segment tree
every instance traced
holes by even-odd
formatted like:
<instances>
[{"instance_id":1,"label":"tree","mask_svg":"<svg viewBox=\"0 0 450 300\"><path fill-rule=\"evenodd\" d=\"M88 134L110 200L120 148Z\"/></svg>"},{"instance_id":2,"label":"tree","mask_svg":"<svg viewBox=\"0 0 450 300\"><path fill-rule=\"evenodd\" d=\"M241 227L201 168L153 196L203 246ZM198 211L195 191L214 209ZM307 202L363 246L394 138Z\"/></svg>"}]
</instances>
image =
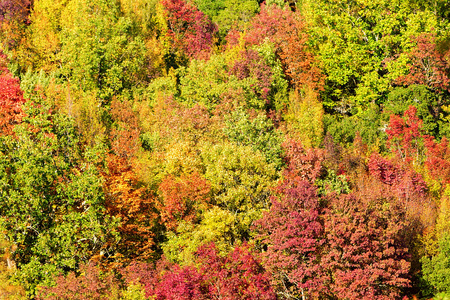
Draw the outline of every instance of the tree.
<instances>
[{"instance_id":1,"label":"tree","mask_svg":"<svg viewBox=\"0 0 450 300\"><path fill-rule=\"evenodd\" d=\"M155 295L157 300L195 300L193 299L205 300L209 298L207 288L204 282L205 280L203 275L199 273L197 269L192 266L188 266L180 268L178 265L174 265L169 271L162 275L161 279L157 286Z\"/></svg>"},{"instance_id":2,"label":"tree","mask_svg":"<svg viewBox=\"0 0 450 300\"><path fill-rule=\"evenodd\" d=\"M61 51L59 55L62 67L60 72L74 84L80 86L84 91L93 90L99 90L98 97L104 100L109 100L116 94L147 81L144 68L146 64L146 49L142 38L133 35L132 27L133 23L131 19L121 16L120 7L118 1L109 1L99 0L95 1L77 0L70 0L62 11L60 25L62 29L58 36L61 43Z\"/></svg>"},{"instance_id":3,"label":"tree","mask_svg":"<svg viewBox=\"0 0 450 300\"><path fill-rule=\"evenodd\" d=\"M275 300L276 296L270 284L268 275L259 262L246 246L236 247L232 252L225 256L221 256L213 244L201 247L197 252L198 262L200 262L200 271L203 275L208 286L209 295L210 299L249 300Z\"/></svg>"},{"instance_id":4,"label":"tree","mask_svg":"<svg viewBox=\"0 0 450 300\"><path fill-rule=\"evenodd\" d=\"M383 111L382 118L385 123L389 122L391 114L402 115L408 110L410 106L414 106L417 110L416 113L418 118L423 122L422 127L425 133L440 139L446 134L448 125L444 122L442 122L448 114L443 106L445 97L441 92L441 94L437 93L430 88L424 85L413 84L406 87L395 87L390 91L384 104L383 105Z\"/></svg>"},{"instance_id":5,"label":"tree","mask_svg":"<svg viewBox=\"0 0 450 300\"><path fill-rule=\"evenodd\" d=\"M154 242L156 225L158 217L156 211L156 196L154 195L143 186L139 184L137 177L127 160L115 155L109 155L107 160L108 164L108 172L104 174L105 178L104 184L106 213L116 219L120 220L120 225L117 227L117 231L120 235L120 241L114 245L110 245L112 250L110 254L114 259L114 263L126 263L134 259L148 259L152 257L155 244Z\"/></svg>"},{"instance_id":6,"label":"tree","mask_svg":"<svg viewBox=\"0 0 450 300\"><path fill-rule=\"evenodd\" d=\"M257 218L252 215L246 220L242 221L242 215L238 215L226 209L217 206L213 206L201 214L199 223L194 223L183 221L179 222L176 232L168 232L167 237L167 241L161 246L167 258L182 265L193 264L195 261L195 254L202 245L214 243L221 256L226 255L248 238L248 236L251 232L248 223Z\"/></svg>"},{"instance_id":7,"label":"tree","mask_svg":"<svg viewBox=\"0 0 450 300\"><path fill-rule=\"evenodd\" d=\"M312 90L320 91L323 84L323 77L320 70L316 67L314 57L307 47L308 36L306 32L305 23L299 13L294 12L274 6L263 6L261 12L252 20L248 34L245 36L246 42L252 45L262 44L267 37L274 45L276 54L277 52L284 68L283 69L291 85L299 90L307 86Z\"/></svg>"},{"instance_id":8,"label":"tree","mask_svg":"<svg viewBox=\"0 0 450 300\"><path fill-rule=\"evenodd\" d=\"M268 164L265 159L259 151L254 151L250 146L241 146L231 143L214 145L203 152L203 160L206 168L205 177L211 184L211 190L213 194L212 203L234 214L236 218L236 226L234 234L236 239L240 240L248 238L250 226L252 222L260 217L261 210L268 208L270 196L270 188L274 185L277 175L273 164Z\"/></svg>"},{"instance_id":9,"label":"tree","mask_svg":"<svg viewBox=\"0 0 450 300\"><path fill-rule=\"evenodd\" d=\"M235 75L239 80L243 80L247 78L254 78L255 82L257 82L253 85L253 92L261 98L267 101L269 101L268 97L272 81L272 72L270 68L260 54L256 50L248 49L240 53L240 59L236 60L231 68L230 67L229 73Z\"/></svg>"},{"instance_id":10,"label":"tree","mask_svg":"<svg viewBox=\"0 0 450 300\"><path fill-rule=\"evenodd\" d=\"M23 97L23 93L20 88L19 79L15 78L10 74L6 68L2 68L0 71L0 135L9 135L13 134L13 129L16 124L20 123L23 115L22 110L22 105L25 101ZM4 55L0 54L0 59L4 59Z\"/></svg>"},{"instance_id":11,"label":"tree","mask_svg":"<svg viewBox=\"0 0 450 300\"><path fill-rule=\"evenodd\" d=\"M274 163L277 169L280 170L283 164L282 158L281 135L274 127L272 121L264 115L260 113L256 117L252 118L242 109L237 109L226 118L224 131L230 140L237 143L238 145L251 146L256 151L260 151L265 156L267 163Z\"/></svg>"},{"instance_id":12,"label":"tree","mask_svg":"<svg viewBox=\"0 0 450 300\"><path fill-rule=\"evenodd\" d=\"M420 220L421 226L428 225L433 222L433 213L429 213L433 211L433 205L428 194L428 187L421 174L414 171L411 167L400 162L396 162L382 157L374 152L369 159L368 166L370 175L385 184L389 186L389 194L396 199L392 202L405 208L408 217L414 222Z\"/></svg>"},{"instance_id":13,"label":"tree","mask_svg":"<svg viewBox=\"0 0 450 300\"><path fill-rule=\"evenodd\" d=\"M363 5L359 2L351 1L308 0L300 2L299 9L305 17L305 21L308 25L308 33L323 72L327 77L326 85L322 95L325 109L340 114L362 114L369 103L382 103L399 73L403 74L408 68L404 64L390 65L389 61L408 51L412 45L409 38L425 32L440 32L441 28L445 28L446 21L437 14L430 1L422 2L422 7L418 8L415 1L399 0L394 1L376 0L368 2Z\"/></svg>"},{"instance_id":14,"label":"tree","mask_svg":"<svg viewBox=\"0 0 450 300\"><path fill-rule=\"evenodd\" d=\"M273 164L269 164L259 151L255 152L250 146L239 146L233 143L222 143L224 144L211 145L207 144L203 146L201 155L205 172L204 177L207 181L210 188L210 195L209 206L198 214L198 221L194 224L188 221L179 222L176 231L168 234L168 239L163 246L164 252L169 259L182 263L192 263L194 254L200 246L207 243L214 242L222 254L226 254L236 246L250 239L252 223L260 217L263 210L268 208L271 190L278 176Z\"/></svg>"},{"instance_id":15,"label":"tree","mask_svg":"<svg viewBox=\"0 0 450 300\"><path fill-rule=\"evenodd\" d=\"M323 267L320 262L320 250L325 242L323 234L324 229L319 216L321 210L316 188L306 181L296 178L288 177L278 186L276 195L271 198L272 204L269 212L264 213L263 218L256 222L256 228L259 233L258 238L261 242L263 249L262 255L264 263L270 273L279 293L286 298L319 298L326 294L326 277L322 270Z\"/></svg>"},{"instance_id":16,"label":"tree","mask_svg":"<svg viewBox=\"0 0 450 300\"><path fill-rule=\"evenodd\" d=\"M103 273L98 266L90 262L89 264L80 266L80 271L82 271L82 275L78 276L73 272L71 272L66 276L61 275L56 278L55 286L49 287L42 287L39 291L37 299L42 300L55 300L64 299L87 300L98 300L117 299L117 295L119 292L119 284L112 273L110 272Z\"/></svg>"},{"instance_id":17,"label":"tree","mask_svg":"<svg viewBox=\"0 0 450 300\"><path fill-rule=\"evenodd\" d=\"M439 142L430 139L425 142L427 153L425 164L425 166L432 178L436 179L442 188L450 183L450 152L449 141L445 137Z\"/></svg>"},{"instance_id":18,"label":"tree","mask_svg":"<svg viewBox=\"0 0 450 300\"><path fill-rule=\"evenodd\" d=\"M367 205L352 195L342 195L333 199L330 209L326 211L324 217L324 231L327 241L320 264L324 271L332 276L324 283L329 287L329 292L339 299L400 299L403 288L410 286L411 281L409 277L410 265L407 244L403 237L406 224L402 219L402 210L394 204L384 203L380 198L377 202Z\"/></svg>"},{"instance_id":19,"label":"tree","mask_svg":"<svg viewBox=\"0 0 450 300\"><path fill-rule=\"evenodd\" d=\"M11 21L22 22L20 23L25 23L30 22L28 18L33 2L32 0L2 0L0 3L0 23Z\"/></svg>"},{"instance_id":20,"label":"tree","mask_svg":"<svg viewBox=\"0 0 450 300\"><path fill-rule=\"evenodd\" d=\"M25 291L23 287L19 284L11 282L10 279L16 271L16 267L12 259L11 254L15 249L15 245L6 239L2 232L2 236L0 238L0 294L4 299L13 300L11 299L23 300L27 299Z\"/></svg>"},{"instance_id":21,"label":"tree","mask_svg":"<svg viewBox=\"0 0 450 300\"><path fill-rule=\"evenodd\" d=\"M230 30L237 30L241 31L245 30L247 24L259 11L259 2L255 0L246 0L242 1L230 0L194 0L200 10L204 12L214 23L218 25L219 35L220 38L225 37Z\"/></svg>"},{"instance_id":22,"label":"tree","mask_svg":"<svg viewBox=\"0 0 450 300\"><path fill-rule=\"evenodd\" d=\"M138 282L144 286L147 297L153 297L158 300L173 300L177 299L194 300L220 299L239 300L275 300L276 296L270 285L268 274L264 270L262 266L247 246L238 247L226 255L221 255L213 243L209 243L196 250L194 264L182 266L167 261L164 257L153 266L142 263L135 263L126 268L124 273L127 282Z\"/></svg>"},{"instance_id":23,"label":"tree","mask_svg":"<svg viewBox=\"0 0 450 300\"><path fill-rule=\"evenodd\" d=\"M29 45L29 49L27 49L32 60L32 67L36 70L43 70L47 72L56 71L60 65L60 59L59 55L61 50L61 41L59 35L62 29L61 22L61 17L64 10L70 1L71 0L58 0L54 1L42 0L36 0L33 5L33 9L30 16L31 23L28 27L26 33Z\"/></svg>"},{"instance_id":24,"label":"tree","mask_svg":"<svg viewBox=\"0 0 450 300\"><path fill-rule=\"evenodd\" d=\"M380 186L371 182L367 191L362 191L362 187L357 185L358 196L349 193L348 185L345 193L338 192L341 187L318 196L314 183L320 186L326 179L322 176L327 172L332 175L331 170L325 170L323 165L324 155L317 149L304 150L298 142L290 141L286 146L286 168L283 174L283 181L278 186L272 200L270 211L263 214L263 218L256 222L257 237L261 244L263 261L271 273L279 294L285 297L310 298L365 299L391 299L400 297L402 289L409 286L410 258L408 250L409 241L404 239L410 231L411 223L407 222L403 203L394 202L390 193L377 193L376 188ZM411 193L407 193L410 200L415 198ZM371 196L364 192L376 194ZM365 177L364 182L370 180Z\"/></svg>"},{"instance_id":25,"label":"tree","mask_svg":"<svg viewBox=\"0 0 450 300\"><path fill-rule=\"evenodd\" d=\"M195 222L200 218L200 213L208 208L210 200L210 185L201 175L196 172L188 175L183 175L179 178L169 175L159 184L159 191L162 197L159 209L162 221L169 230L176 230L180 221Z\"/></svg>"},{"instance_id":26,"label":"tree","mask_svg":"<svg viewBox=\"0 0 450 300\"><path fill-rule=\"evenodd\" d=\"M192 107L196 103L203 105L212 111L219 105L228 102L235 107L242 106L246 108L264 109L270 105L270 99L272 84L271 71L261 57L253 51L247 52L235 53L237 49L231 49L221 54L212 55L209 61L201 61L193 60L187 69L180 69L180 101Z\"/></svg>"},{"instance_id":27,"label":"tree","mask_svg":"<svg viewBox=\"0 0 450 300\"><path fill-rule=\"evenodd\" d=\"M80 147L77 133L70 118L55 111L54 107L40 102L39 97L33 97L24 110L26 115L15 129L16 137L6 136L1 137L0 149L0 207L1 225L8 239L18 247L11 255L19 268L17 279L24 283L31 296L37 284L50 281L52 274L76 269L80 263L88 261L92 256L104 253L108 241L113 240L116 224L116 219L104 215L104 197L101 177L98 173L95 159L99 153L94 148L83 151Z\"/></svg>"},{"instance_id":28,"label":"tree","mask_svg":"<svg viewBox=\"0 0 450 300\"><path fill-rule=\"evenodd\" d=\"M16 59L23 59L18 52L20 52L19 48L24 47L26 43L26 29L30 22L29 16L33 6L33 0L2 0L0 3L0 42L2 49L8 51Z\"/></svg>"},{"instance_id":29,"label":"tree","mask_svg":"<svg viewBox=\"0 0 450 300\"><path fill-rule=\"evenodd\" d=\"M112 150L119 156L129 160L135 156L140 146L140 139L139 141L140 130L137 117L133 111L130 103L127 100L121 101L117 99L113 99L111 106L111 116L114 121L110 134L110 139L112 143Z\"/></svg>"},{"instance_id":30,"label":"tree","mask_svg":"<svg viewBox=\"0 0 450 300\"><path fill-rule=\"evenodd\" d=\"M313 183L323 175L324 171L323 161L325 159L323 150L318 148L305 149L300 141L289 140L282 144L285 152L286 167L283 171L284 178L289 178L290 180L299 181L304 180Z\"/></svg>"},{"instance_id":31,"label":"tree","mask_svg":"<svg viewBox=\"0 0 450 300\"><path fill-rule=\"evenodd\" d=\"M314 147L318 147L322 141L324 128L323 120L324 112L323 106L316 93L309 88L305 88L304 92L292 91L289 95L289 105L284 117L290 138L296 138L302 141L303 145L308 148Z\"/></svg>"},{"instance_id":32,"label":"tree","mask_svg":"<svg viewBox=\"0 0 450 300\"><path fill-rule=\"evenodd\" d=\"M407 163L419 165L423 162L424 156L424 140L430 137L423 134L422 123L423 123L417 116L417 110L414 106L410 106L404 113L403 118L395 115L391 115L389 126L386 132L388 135L388 144L392 152Z\"/></svg>"},{"instance_id":33,"label":"tree","mask_svg":"<svg viewBox=\"0 0 450 300\"><path fill-rule=\"evenodd\" d=\"M407 53L407 56L410 61L407 75L403 75L396 79L397 83L405 85L420 84L425 85L436 91L448 91L450 82L448 76L450 68L446 59L437 49L436 33L423 33L414 39L416 46Z\"/></svg>"},{"instance_id":34,"label":"tree","mask_svg":"<svg viewBox=\"0 0 450 300\"><path fill-rule=\"evenodd\" d=\"M162 4L165 10L164 20L167 25L167 33L168 37L171 42L169 53L172 54L177 50L182 52L177 54L182 57L184 53L189 58L209 58L213 42L213 38L216 28L206 16L193 5L183 0L163 0Z\"/></svg>"},{"instance_id":35,"label":"tree","mask_svg":"<svg viewBox=\"0 0 450 300\"><path fill-rule=\"evenodd\" d=\"M427 282L433 289L435 293L441 293L447 296L450 291L450 283L448 282L449 266L448 268L449 263L448 258L449 251L448 246L448 236L439 241L439 254L431 258L424 257L422 262L423 264L423 268L424 278Z\"/></svg>"}]
</instances>

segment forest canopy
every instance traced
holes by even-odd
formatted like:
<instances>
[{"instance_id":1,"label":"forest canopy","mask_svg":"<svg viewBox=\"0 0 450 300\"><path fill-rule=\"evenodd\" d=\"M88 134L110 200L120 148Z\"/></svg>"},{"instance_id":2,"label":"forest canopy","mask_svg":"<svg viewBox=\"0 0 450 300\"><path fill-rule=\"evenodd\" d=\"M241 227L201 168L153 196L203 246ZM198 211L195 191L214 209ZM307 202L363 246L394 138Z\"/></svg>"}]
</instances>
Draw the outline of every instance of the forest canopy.
<instances>
[{"instance_id":1,"label":"forest canopy","mask_svg":"<svg viewBox=\"0 0 450 300\"><path fill-rule=\"evenodd\" d=\"M0 0L0 299L118 299L127 300L280 299L447 299L450 295L450 3L446 0L265 0Z\"/></svg>"}]
</instances>

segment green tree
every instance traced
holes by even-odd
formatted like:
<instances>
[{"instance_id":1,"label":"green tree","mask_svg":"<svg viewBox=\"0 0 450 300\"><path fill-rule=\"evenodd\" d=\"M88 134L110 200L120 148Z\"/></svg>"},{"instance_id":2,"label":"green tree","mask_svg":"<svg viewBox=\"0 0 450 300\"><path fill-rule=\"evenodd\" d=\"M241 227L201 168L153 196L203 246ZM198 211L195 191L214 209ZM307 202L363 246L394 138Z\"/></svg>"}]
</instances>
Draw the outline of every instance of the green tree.
<instances>
[{"instance_id":1,"label":"green tree","mask_svg":"<svg viewBox=\"0 0 450 300\"><path fill-rule=\"evenodd\" d=\"M223 143L205 149L202 155L206 169L205 178L211 183L212 203L232 213L236 219L236 228L234 234L237 239L245 239L249 237L249 232L252 222L260 217L263 209L268 209L269 205L270 188L274 186L278 177L274 164L267 163L265 157L258 151L253 150L250 146L240 146L233 143Z\"/></svg>"},{"instance_id":2,"label":"green tree","mask_svg":"<svg viewBox=\"0 0 450 300\"><path fill-rule=\"evenodd\" d=\"M219 33L222 38L233 28L240 30L244 29L246 24L251 20L251 18L259 12L259 5L257 0L245 0L241 1L235 0L194 0L200 10L210 17L212 21L218 25L219 29Z\"/></svg>"},{"instance_id":3,"label":"green tree","mask_svg":"<svg viewBox=\"0 0 450 300\"><path fill-rule=\"evenodd\" d=\"M145 72L143 68L146 64L146 50L144 42L139 36L133 36L133 23L131 19L121 16L119 3L115 1L97 0L99 1L71 0L67 5L61 15L61 28L60 39L62 44L60 56L62 65L61 73L73 83L82 86L84 90L98 89L100 91L98 96L102 99L108 99L125 89L128 89L145 81Z\"/></svg>"},{"instance_id":4,"label":"green tree","mask_svg":"<svg viewBox=\"0 0 450 300\"><path fill-rule=\"evenodd\" d=\"M195 253L199 247L210 242L214 242L221 254L225 254L231 251L233 247L240 243L240 239L236 236L237 230L237 216L228 210L215 206L203 214L200 224L194 224L187 222L181 222L177 228L177 232L169 232L167 236L168 240L162 246L164 253L170 260L178 262L182 264L191 264L195 259Z\"/></svg>"},{"instance_id":5,"label":"green tree","mask_svg":"<svg viewBox=\"0 0 450 300\"><path fill-rule=\"evenodd\" d=\"M422 260L422 268L425 281L433 288L434 292L442 293L450 295L450 261L449 257L450 253L450 238L448 233L440 237L439 244L439 250L438 254L430 258L425 256Z\"/></svg>"},{"instance_id":6,"label":"green tree","mask_svg":"<svg viewBox=\"0 0 450 300\"><path fill-rule=\"evenodd\" d=\"M282 140L281 134L274 129L272 121L263 114L262 113L258 114L255 118L251 119L247 113L243 109L238 109L231 114L226 121L226 127L224 130L228 138L239 145L250 146L256 151L260 151L265 156L267 163L273 163L279 171L283 165L281 144Z\"/></svg>"},{"instance_id":7,"label":"green tree","mask_svg":"<svg viewBox=\"0 0 450 300\"><path fill-rule=\"evenodd\" d=\"M65 115L56 112L54 108L44 103L34 103L28 102L25 107L26 117L15 128L17 138L2 137L0 143L0 215L1 227L6 233L7 239L17 246L12 256L18 267L17 280L23 282L31 296L38 284L51 281L51 274L77 269L79 263L88 261L92 256L105 253L109 250L108 241L114 240L115 220L104 216L102 180L97 171L95 161L100 153L93 150L82 151L77 133L72 120Z\"/></svg>"},{"instance_id":8,"label":"green tree","mask_svg":"<svg viewBox=\"0 0 450 300\"><path fill-rule=\"evenodd\" d=\"M397 65L396 68L389 68L388 60L406 51L412 47L411 37L417 36L423 32L438 32L438 36L446 35L444 30L446 22L433 12L430 5L426 5L420 9L406 0L397 0L391 1L385 0L363 1L306 0L300 2L300 9L305 16L310 29L310 42L316 50L323 70L327 77L327 83L323 94L325 107L329 109L334 108L337 112L345 114L361 113L369 102L382 102L391 85L392 80L396 77L396 72L402 72L406 66Z\"/></svg>"}]
</instances>

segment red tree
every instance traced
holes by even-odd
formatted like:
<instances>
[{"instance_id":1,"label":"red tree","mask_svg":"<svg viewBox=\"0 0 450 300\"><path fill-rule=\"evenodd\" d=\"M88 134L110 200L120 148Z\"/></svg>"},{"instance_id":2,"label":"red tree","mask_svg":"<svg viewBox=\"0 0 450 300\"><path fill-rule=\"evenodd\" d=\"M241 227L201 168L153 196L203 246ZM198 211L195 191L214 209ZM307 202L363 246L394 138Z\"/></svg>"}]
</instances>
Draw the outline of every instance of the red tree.
<instances>
[{"instance_id":1,"label":"red tree","mask_svg":"<svg viewBox=\"0 0 450 300\"><path fill-rule=\"evenodd\" d=\"M139 283L145 290L147 298L159 300L193 300L212 299L208 297L208 288L205 282L205 277L200 273L196 267L190 266L185 266L181 267L178 265L170 262L163 256L154 266L147 263L135 261L120 271L127 285Z\"/></svg>"},{"instance_id":2,"label":"red tree","mask_svg":"<svg viewBox=\"0 0 450 300\"><path fill-rule=\"evenodd\" d=\"M259 237L262 243L267 246L267 250L262 255L265 265L271 273L274 281L283 294L294 296L299 295L305 296L309 295L314 298L320 298L324 291L324 276L319 260L319 252L325 241L323 237L323 226L320 221L319 213L320 213L319 199L316 193L316 188L303 179L299 181L295 178L285 180L277 189L278 198L272 197L272 206L269 212L264 214L263 218L256 223L257 229L260 233Z\"/></svg>"},{"instance_id":3,"label":"red tree","mask_svg":"<svg viewBox=\"0 0 450 300\"><path fill-rule=\"evenodd\" d=\"M156 300L202 300L211 299L208 295L208 290L205 281L205 277L201 274L198 271L195 267L191 266L180 267L177 265L173 265L171 269L162 276L161 280L158 284L156 290Z\"/></svg>"},{"instance_id":4,"label":"red tree","mask_svg":"<svg viewBox=\"0 0 450 300\"><path fill-rule=\"evenodd\" d=\"M422 122L416 115L416 107L410 106L402 118L398 116L392 115L390 121L389 127L386 131L388 134L388 144L396 157L391 160L386 159L376 154L372 155L369 161L369 170L372 175L376 177L384 183L392 185L392 190L400 201L401 204L407 206L408 213L413 215L415 218L419 218L428 223L433 221L419 216L423 214L423 205L425 205L432 210L431 201L427 194L428 188L421 175L416 172L415 167L423 165L424 161L429 161L424 165L429 165L430 159L427 155L433 153L438 154L437 148L433 146L433 141L431 136L423 134L422 126ZM384 178L388 171L392 179Z\"/></svg>"},{"instance_id":5,"label":"red tree","mask_svg":"<svg viewBox=\"0 0 450 300\"><path fill-rule=\"evenodd\" d=\"M431 139L426 140L425 144L427 151L427 159L425 165L430 174L434 179L439 181L443 187L450 182L450 151L449 142L445 136L439 143Z\"/></svg>"},{"instance_id":6,"label":"red tree","mask_svg":"<svg viewBox=\"0 0 450 300\"><path fill-rule=\"evenodd\" d=\"M211 245L202 247L197 251L198 260L201 264L200 271L204 276L209 289L209 299L246 300L275 300L276 296L270 285L269 278L260 264L246 247L238 247L231 253L226 256L220 256L213 243Z\"/></svg>"},{"instance_id":7,"label":"red tree","mask_svg":"<svg viewBox=\"0 0 450 300\"><path fill-rule=\"evenodd\" d=\"M370 158L368 164L370 175L385 184L389 186L388 192L390 196L394 197L397 204L404 206L408 212L410 214L416 218L420 215L425 204L429 204L430 200L427 194L428 187L420 174L419 174L401 161L390 160L382 157L378 154L374 153Z\"/></svg>"},{"instance_id":8,"label":"red tree","mask_svg":"<svg viewBox=\"0 0 450 300\"><path fill-rule=\"evenodd\" d=\"M408 287L410 283L409 274L410 266L408 252L403 236L406 224L401 219L402 212L393 203L383 208L383 203L373 203L368 204L351 195L342 195L332 200L330 209L324 213L324 227L327 243L320 263L325 272L332 274L328 283L330 293L339 299L399 299L402 288Z\"/></svg>"},{"instance_id":9,"label":"red tree","mask_svg":"<svg viewBox=\"0 0 450 300\"><path fill-rule=\"evenodd\" d=\"M208 17L191 4L182 0L163 0L162 3L167 13L166 18L168 26L168 34L173 42L173 47L183 51L190 58L209 58L210 53L213 42L213 37L217 29Z\"/></svg>"},{"instance_id":10,"label":"red tree","mask_svg":"<svg viewBox=\"0 0 450 300\"><path fill-rule=\"evenodd\" d=\"M321 176L324 170L323 163L325 158L323 149L314 148L306 149L301 145L301 142L290 140L282 144L285 152L286 167L283 174L285 178L291 178L289 179L298 181L302 180L306 180L312 183Z\"/></svg>"},{"instance_id":11,"label":"red tree","mask_svg":"<svg viewBox=\"0 0 450 300\"><path fill-rule=\"evenodd\" d=\"M44 300L75 299L73 300L105 300L113 298L113 291L119 291L119 283L111 273L102 274L100 268L92 263L87 265L81 266L80 269L82 275L78 276L73 272L64 277L62 275L57 277L55 286L42 288L38 294L37 299Z\"/></svg>"},{"instance_id":12,"label":"red tree","mask_svg":"<svg viewBox=\"0 0 450 300\"><path fill-rule=\"evenodd\" d=\"M2 62L0 68L0 135L9 135L13 134L13 129L15 124L20 123L22 116L22 104L26 101L23 97L23 93L20 87L19 79L13 77L4 65L6 61L6 57L0 53L0 62Z\"/></svg>"},{"instance_id":13,"label":"red tree","mask_svg":"<svg viewBox=\"0 0 450 300\"><path fill-rule=\"evenodd\" d=\"M216 299L239 300L275 300L276 296L270 285L269 278L260 264L246 247L238 247L231 253L221 257L213 243L199 248L196 254L196 266L180 266L169 262L163 257L154 268L144 263L131 263L122 273L127 284L139 282L145 289L147 297L154 297L158 300L177 300L181 299L188 300Z\"/></svg>"},{"instance_id":14,"label":"red tree","mask_svg":"<svg viewBox=\"0 0 450 300\"><path fill-rule=\"evenodd\" d=\"M432 137L423 133L422 122L416 115L417 111L414 106L410 106L402 117L391 115L389 126L386 131L388 134L388 143L392 151L398 155L401 159L407 163L420 164L424 163L425 166L432 178L439 181L443 187L450 181L450 150L447 138L445 137L439 142ZM411 175L413 180L422 186L425 186L418 177L418 175ZM380 159L371 159L372 162ZM427 188L423 187L424 191ZM412 170L410 174L414 173Z\"/></svg>"},{"instance_id":15,"label":"red tree","mask_svg":"<svg viewBox=\"0 0 450 300\"><path fill-rule=\"evenodd\" d=\"M389 125L386 131L388 135L388 145L393 153L397 154L400 158L408 163L420 163L424 153L424 140L431 138L423 133L422 126L423 122L417 116L417 110L414 106L410 106L404 113L403 117L395 115L391 115Z\"/></svg>"}]
</instances>

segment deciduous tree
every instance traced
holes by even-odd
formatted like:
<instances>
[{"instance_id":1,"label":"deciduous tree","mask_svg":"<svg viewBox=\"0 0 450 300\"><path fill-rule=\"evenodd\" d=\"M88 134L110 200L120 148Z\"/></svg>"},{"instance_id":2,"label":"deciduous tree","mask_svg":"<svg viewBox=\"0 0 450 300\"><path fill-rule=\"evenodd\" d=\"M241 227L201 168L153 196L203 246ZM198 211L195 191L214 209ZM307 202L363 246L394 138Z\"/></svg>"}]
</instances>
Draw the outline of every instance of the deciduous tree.
<instances>
[{"instance_id":1,"label":"deciduous tree","mask_svg":"<svg viewBox=\"0 0 450 300\"><path fill-rule=\"evenodd\" d=\"M57 276L55 281L55 285L51 287L41 287L38 294L37 299L42 300L57 300L64 299L87 300L98 300L117 299L119 292L119 283L112 272L102 272L99 267L92 263L80 266L81 274L77 276L76 272L71 272L65 276L61 275Z\"/></svg>"},{"instance_id":2,"label":"deciduous tree","mask_svg":"<svg viewBox=\"0 0 450 300\"><path fill-rule=\"evenodd\" d=\"M206 15L205 15L190 3L183 0L163 0L162 4L165 10L165 21L167 25L167 34L171 42L171 47L170 52L177 50L183 52L178 55L185 55L190 58L208 58L212 48L214 34L217 29L208 18Z\"/></svg>"},{"instance_id":3,"label":"deciduous tree","mask_svg":"<svg viewBox=\"0 0 450 300\"><path fill-rule=\"evenodd\" d=\"M13 129L16 124L20 123L21 119L23 115L22 109L22 105L25 101L23 97L23 93L20 87L19 79L13 77L5 67L0 70L0 135L9 135L13 134ZM1 56L0 59L5 59L4 55L0 53Z\"/></svg>"},{"instance_id":4,"label":"deciduous tree","mask_svg":"<svg viewBox=\"0 0 450 300\"><path fill-rule=\"evenodd\" d=\"M116 219L104 215L104 196L102 188L102 181L95 164L99 152L94 149L84 151L80 147L77 133L70 118L55 111L53 107L39 101L39 97L33 97L24 111L26 116L19 125L15 126L16 137L6 136L1 137L0 150L0 207L1 225L7 236L17 247L12 256L18 267L17 277L23 282L31 296L37 284L50 281L52 274L76 269L80 263L88 261L92 256L100 254L107 249L107 241L114 239Z\"/></svg>"},{"instance_id":5,"label":"deciduous tree","mask_svg":"<svg viewBox=\"0 0 450 300\"><path fill-rule=\"evenodd\" d=\"M307 47L308 36L305 27L305 23L300 14L287 9L281 9L280 7L272 5L273 6L263 6L261 12L252 20L249 31L245 38L247 42L252 45L263 43L266 38L270 40L275 46L276 52L281 60L284 71L292 86L299 89L307 86L312 90L318 90L322 89L323 79L320 69L315 65L314 57Z\"/></svg>"},{"instance_id":6,"label":"deciduous tree","mask_svg":"<svg viewBox=\"0 0 450 300\"><path fill-rule=\"evenodd\" d=\"M330 209L324 214L324 230L327 241L320 264L325 273L332 274L325 283L329 289L329 292L339 299L399 299L402 295L402 289L410 286L410 264L407 243L403 235L407 225L402 218L402 210L394 204L379 202L372 203L368 205L351 195L342 195L332 200Z\"/></svg>"},{"instance_id":7,"label":"deciduous tree","mask_svg":"<svg viewBox=\"0 0 450 300\"><path fill-rule=\"evenodd\" d=\"M157 224L156 201L156 197L143 186L139 184L137 177L127 160L118 156L112 155L108 155L108 173L104 175L105 179L104 187L105 191L105 206L107 214L117 219L120 219L120 224L117 229L121 240L114 245L110 245L112 250L110 255L114 257L116 263L125 263L135 259L149 259L153 253L155 230Z\"/></svg>"},{"instance_id":8,"label":"deciduous tree","mask_svg":"<svg viewBox=\"0 0 450 300\"><path fill-rule=\"evenodd\" d=\"M159 205L159 209L162 221L169 230L176 230L178 223L182 220L189 222L195 222L199 220L199 214L208 208L210 200L210 184L199 174L197 172L187 175L183 175L179 178L169 175L165 178L163 180L159 186L159 191L161 194L161 204Z\"/></svg>"},{"instance_id":9,"label":"deciduous tree","mask_svg":"<svg viewBox=\"0 0 450 300\"><path fill-rule=\"evenodd\" d=\"M293 177L285 179L277 188L277 193L272 198L272 205L269 212L264 213L263 217L255 224L263 247L262 257L265 265L270 273L279 293L286 298L319 298L326 294L326 277L320 261L320 250L325 242L323 225L319 216L321 209L315 187L305 180Z\"/></svg>"},{"instance_id":10,"label":"deciduous tree","mask_svg":"<svg viewBox=\"0 0 450 300\"><path fill-rule=\"evenodd\" d=\"M270 284L268 275L263 268L259 261L255 258L254 254L250 252L246 246L236 247L232 252L225 256L221 256L212 243L199 249L197 256L200 263L200 271L203 275L208 286L209 296L210 299L223 299L238 300L242 299L249 300L275 300L276 296Z\"/></svg>"},{"instance_id":11,"label":"deciduous tree","mask_svg":"<svg viewBox=\"0 0 450 300\"><path fill-rule=\"evenodd\" d=\"M420 84L425 85L437 91L448 91L449 89L450 80L448 76L450 69L449 65L443 54L438 51L436 43L436 33L423 33L413 39L416 45L416 46L407 53L407 55L410 61L408 73L407 75L403 75L396 79L397 83L405 85Z\"/></svg>"}]
</instances>

